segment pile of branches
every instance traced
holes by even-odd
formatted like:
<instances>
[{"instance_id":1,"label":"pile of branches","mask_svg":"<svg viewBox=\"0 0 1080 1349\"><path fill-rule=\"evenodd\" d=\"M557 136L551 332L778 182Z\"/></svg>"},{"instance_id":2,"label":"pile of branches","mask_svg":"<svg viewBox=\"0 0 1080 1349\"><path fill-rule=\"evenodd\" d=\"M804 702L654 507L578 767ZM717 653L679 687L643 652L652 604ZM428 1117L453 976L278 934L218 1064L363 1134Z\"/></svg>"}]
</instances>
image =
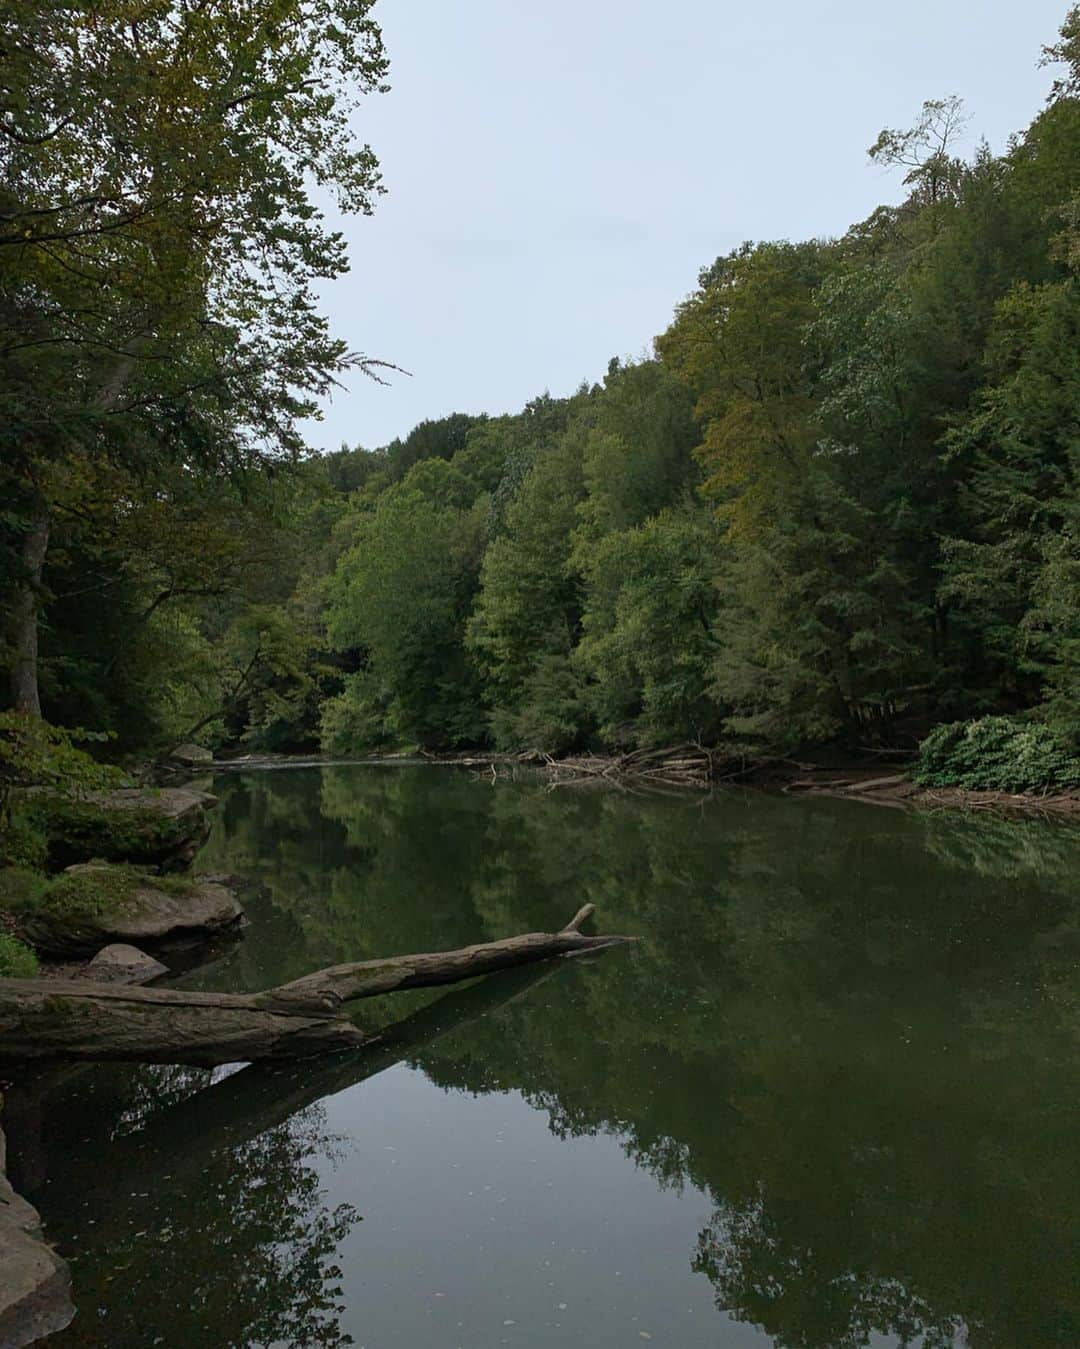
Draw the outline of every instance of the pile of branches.
<instances>
[{"instance_id":1,"label":"pile of branches","mask_svg":"<svg viewBox=\"0 0 1080 1349\"><path fill-rule=\"evenodd\" d=\"M713 752L699 745L689 744L657 749L643 749L619 755L603 755L589 754L558 759L543 757L556 785L587 782L606 782L618 785L633 783L667 786L709 788L718 764Z\"/></svg>"}]
</instances>

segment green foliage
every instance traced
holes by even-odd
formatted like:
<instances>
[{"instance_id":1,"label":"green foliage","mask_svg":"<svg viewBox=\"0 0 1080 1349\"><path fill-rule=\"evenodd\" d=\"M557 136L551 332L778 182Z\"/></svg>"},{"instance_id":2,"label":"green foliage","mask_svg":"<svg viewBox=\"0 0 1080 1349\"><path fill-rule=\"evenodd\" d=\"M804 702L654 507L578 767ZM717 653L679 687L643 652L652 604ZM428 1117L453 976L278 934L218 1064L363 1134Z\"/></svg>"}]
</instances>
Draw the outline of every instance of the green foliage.
<instances>
[{"instance_id":1,"label":"green foliage","mask_svg":"<svg viewBox=\"0 0 1080 1349\"><path fill-rule=\"evenodd\" d=\"M46 891L47 880L40 872L21 865L11 865L0 870L0 908L11 915L30 911L39 904Z\"/></svg>"},{"instance_id":2,"label":"green foliage","mask_svg":"<svg viewBox=\"0 0 1080 1349\"><path fill-rule=\"evenodd\" d=\"M71 795L120 785L125 779L123 772L112 765L100 763L78 747L76 742L106 742L109 737L98 732L67 730L19 713L0 713L0 783L4 788L45 786Z\"/></svg>"},{"instance_id":3,"label":"green foliage","mask_svg":"<svg viewBox=\"0 0 1080 1349\"><path fill-rule=\"evenodd\" d=\"M958 98L929 100L911 129L883 131L871 155L903 171L909 196L832 241L747 243L706 268L649 361L611 363L605 381L566 400L538 399L519 416L470 425L428 424L386 451L354 497L351 548L331 584L331 631L357 667L323 715L324 743L339 749L451 741L400 710L418 695L430 709L447 703L436 670L453 670L464 695L499 749L617 747L724 738L776 753L833 741L913 746L936 721L1037 707L1058 736L1080 738L1080 525L1075 458L1080 439L1080 324L1074 267L1080 252L1080 101L1068 83L1003 156L957 157L965 117ZM470 575L457 589L452 539L471 528ZM406 661L415 624L443 637ZM465 739L481 733L458 704L454 723ZM1072 60L1068 24L1056 58ZM396 579L379 592L371 578L386 572Z\"/></svg>"},{"instance_id":4,"label":"green foliage","mask_svg":"<svg viewBox=\"0 0 1080 1349\"><path fill-rule=\"evenodd\" d=\"M582 622L582 636L573 659L588 681L586 697L606 744L646 745L715 739L719 720L715 703L708 695L709 676L717 649L714 629L717 559L716 527L702 509L688 507L681 511L663 511L636 528L607 534L587 552L584 564L587 599Z\"/></svg>"},{"instance_id":5,"label":"green foliage","mask_svg":"<svg viewBox=\"0 0 1080 1349\"><path fill-rule=\"evenodd\" d=\"M162 5L150 0L16 0L0 15L0 48L5 52L3 165L0 210L0 380L6 392L0 441L3 664L11 667L13 704L37 712L39 686L53 719L110 713L140 746L172 728L152 705L153 673L145 667L147 619L161 606L221 595L243 570L250 518L245 493L306 453L300 428L346 369L378 376L380 364L348 350L318 308L317 289L348 267L342 234L327 227L317 199L330 193L344 211L369 212L381 188L375 156L354 134L354 113L366 95L381 91L388 65L368 0L203 0ZM38 679L36 637L60 630L61 642L41 644L48 667Z\"/></svg>"},{"instance_id":6,"label":"green foliage","mask_svg":"<svg viewBox=\"0 0 1080 1349\"><path fill-rule=\"evenodd\" d=\"M939 726L922 743L915 778L921 785L956 787L1022 793L1051 788L1064 790L1080 786L1080 760L1048 725L1017 718L997 716Z\"/></svg>"},{"instance_id":7,"label":"green foliage","mask_svg":"<svg viewBox=\"0 0 1080 1349\"><path fill-rule=\"evenodd\" d=\"M36 953L21 940L9 933L0 930L0 978L20 978L25 979L37 977L39 971L39 963Z\"/></svg>"},{"instance_id":8,"label":"green foliage","mask_svg":"<svg viewBox=\"0 0 1080 1349\"><path fill-rule=\"evenodd\" d=\"M567 748L577 737L583 720L568 665L579 619L579 579L571 558L572 535L582 494L582 450L586 429L580 422L562 436L548 452L538 456L506 508L500 529L484 554L478 593L468 627L468 649L483 678L493 738L500 748L544 748L532 738L548 726L557 737L557 748Z\"/></svg>"},{"instance_id":9,"label":"green foliage","mask_svg":"<svg viewBox=\"0 0 1080 1349\"><path fill-rule=\"evenodd\" d=\"M957 616L985 652L991 684L1029 702L1046 696L1053 718L1076 735L1080 679L1080 281L1074 276L1050 286L1016 286L998 307L986 358L991 382L978 393L968 417L949 438L952 450L969 468L963 494L965 534L948 540L942 594L953 603Z\"/></svg>"},{"instance_id":10,"label":"green foliage","mask_svg":"<svg viewBox=\"0 0 1080 1349\"><path fill-rule=\"evenodd\" d=\"M118 786L127 779L117 767L99 762L77 746L77 742L102 742L109 737L100 733L64 730L38 718L19 713L0 713L0 865L39 867L45 864L49 850L49 832L42 818L39 799L26 789L38 789L59 805L72 802L85 792Z\"/></svg>"},{"instance_id":11,"label":"green foliage","mask_svg":"<svg viewBox=\"0 0 1080 1349\"><path fill-rule=\"evenodd\" d=\"M353 523L353 546L342 556L328 589L328 632L336 650L355 653L366 678L351 681L324 726L337 751L367 749L372 742L345 744L347 732L367 725L379 706L379 736L398 745L450 746L475 740L481 732L478 692L464 654L464 627L475 586L478 563L476 510L464 510L443 495L455 472L448 463L436 474L433 462L420 465L381 498L373 511L359 512Z\"/></svg>"},{"instance_id":12,"label":"green foliage","mask_svg":"<svg viewBox=\"0 0 1080 1349\"><path fill-rule=\"evenodd\" d=\"M742 750L784 752L828 741L914 747L935 723L1022 712L1080 752L1080 16L1073 7L1045 59L1059 67L1049 102L1002 153L960 154L966 119L959 97L928 99L910 127L883 130L870 157L901 173L908 195L833 239L750 241L708 265L648 359L611 361L604 380L563 399L541 394L513 416L447 415L387 445L303 462L297 425L350 359L314 305L316 283L340 274L345 256L307 193L336 185L353 209L368 210L380 186L372 152L354 142L348 115L357 98L380 87L386 64L367 0L249 0L180 6L172 26L153 5L60 8L50 0L18 0L15 24L41 20L13 60L11 173L0 192L0 224L26 221L27 241L0 252L0 298L16 341L0 347L0 370L12 388L0 525L9 617L43 602L40 691L57 719L116 732L118 751L182 741L336 752L477 745L560 751L732 738ZM45 847L27 819L8 822L7 855L40 864ZM16 674L26 659L26 624L9 622L6 657ZM78 191L107 168L117 182L104 200ZM134 125L122 164L99 146ZM48 525L53 545L37 574L31 546ZM48 431L28 433L39 405L49 409Z\"/></svg>"}]
</instances>

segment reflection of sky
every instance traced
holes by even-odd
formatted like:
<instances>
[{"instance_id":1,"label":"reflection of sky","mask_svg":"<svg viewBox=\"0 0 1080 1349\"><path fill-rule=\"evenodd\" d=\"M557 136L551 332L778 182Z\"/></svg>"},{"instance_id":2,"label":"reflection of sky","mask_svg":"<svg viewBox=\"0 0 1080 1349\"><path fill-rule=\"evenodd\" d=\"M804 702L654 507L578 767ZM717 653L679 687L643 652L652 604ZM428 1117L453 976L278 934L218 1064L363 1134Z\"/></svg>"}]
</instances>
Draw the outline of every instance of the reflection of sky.
<instances>
[{"instance_id":1,"label":"reflection of sky","mask_svg":"<svg viewBox=\"0 0 1080 1349\"><path fill-rule=\"evenodd\" d=\"M213 784L221 801L201 867L248 877L248 931L187 981L201 987L262 989L345 958L439 948L562 923L579 900L597 901L602 930L640 933L635 949L443 992L422 989L356 1005L363 1024L381 1027L432 1001L383 1047L387 1057L407 1046L424 1073L400 1065L346 1089L340 1083L387 1060L336 1060L271 1071L99 1068L73 1077L47 1111L13 1116L43 1123L48 1176L39 1203L48 1228L73 1252L82 1327L98 1299L110 1346L144 1345L144 1325L183 1327L175 1342L202 1343L189 1329L232 1308L247 1334L264 1300L274 1326L294 1323L316 1344L304 1277L342 1283L343 1330L368 1349L637 1344L765 1349L773 1342L751 1322L764 1318L783 1344L862 1344L860 1325L944 1321L957 1306L978 1319L987 1346L1063 1344L1059 1327L1074 1325L1076 1144L1063 1103L1074 1099L1076 831L1035 820L882 810L853 801L801 800L732 791L701 798L546 791L539 777L490 785L448 769L388 766L224 776ZM251 1145L250 1135L323 1091L335 1093ZM364 1217L343 1239L330 1226L341 1203ZM298 1221L274 1244L280 1197ZM703 1188L663 1189L663 1176L686 1176ZM562 1130L625 1130L562 1140L549 1126ZM897 1349L895 1337L868 1336L869 1349ZM737 1324L713 1307L716 1298L746 1319ZM212 1076L206 1099L182 1100ZM223 1259L207 1263L204 1232Z\"/></svg>"},{"instance_id":2,"label":"reflection of sky","mask_svg":"<svg viewBox=\"0 0 1080 1349\"><path fill-rule=\"evenodd\" d=\"M310 434L314 445L383 444L421 420L454 411L514 411L546 387L559 396L602 376L611 355L639 354L664 327L703 266L744 239L837 234L901 191L897 180L867 166L866 151L883 125L909 126L923 100L957 92L969 101L972 140L984 134L996 151L1038 111L1052 75L1036 68L1040 46L1053 39L1066 8L1064 0L911 0L901 7L847 0L737 5L728 0L671 0L661 8L641 0L552 0L530 6L495 0L412 0L375 6L393 63L392 94L368 100L358 125L382 161L387 188L373 218L345 221L354 269L326 292L327 308L349 348L393 360L414 373L383 390L356 375Z\"/></svg>"},{"instance_id":3,"label":"reflection of sky","mask_svg":"<svg viewBox=\"0 0 1080 1349\"><path fill-rule=\"evenodd\" d=\"M345 1142L332 1161L317 1157L329 1206L348 1202L363 1216L339 1249L344 1309L339 1325L363 1349L466 1349L568 1345L600 1349L652 1344L680 1349L769 1349L772 1337L717 1310L711 1284L690 1268L698 1237L714 1209L707 1195L693 1186L667 1190L630 1159L612 1135L558 1139L549 1129L546 1114L531 1107L517 1091L477 1096L442 1090L416 1070L400 1065L325 1101L327 1131ZM896 1349L896 1338L871 1332L867 1349Z\"/></svg>"},{"instance_id":4,"label":"reflection of sky","mask_svg":"<svg viewBox=\"0 0 1080 1349\"><path fill-rule=\"evenodd\" d=\"M683 1349L763 1349L771 1341L715 1310L710 1282L690 1269L698 1234L713 1208L700 1190L665 1191L608 1136L558 1139L549 1130L546 1115L531 1108L517 1092L476 1097L435 1087L419 1072L400 1066L326 1101L328 1132L350 1138L338 1164L323 1176L330 1203L351 1202L363 1216L341 1248L345 1310L340 1327L369 1349L574 1345L602 1349L651 1343Z\"/></svg>"}]
</instances>

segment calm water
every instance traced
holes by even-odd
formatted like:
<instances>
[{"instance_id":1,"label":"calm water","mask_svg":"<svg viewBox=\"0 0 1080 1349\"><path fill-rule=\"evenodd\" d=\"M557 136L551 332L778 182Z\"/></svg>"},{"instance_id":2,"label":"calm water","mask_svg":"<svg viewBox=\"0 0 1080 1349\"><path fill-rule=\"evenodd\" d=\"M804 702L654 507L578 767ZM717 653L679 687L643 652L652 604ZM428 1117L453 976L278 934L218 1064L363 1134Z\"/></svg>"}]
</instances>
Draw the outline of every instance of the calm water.
<instances>
[{"instance_id":1,"label":"calm water","mask_svg":"<svg viewBox=\"0 0 1080 1349\"><path fill-rule=\"evenodd\" d=\"M350 768L266 772L216 781L222 803L201 866L250 877L247 936L186 981L197 986L254 990L345 959L444 947L561 924L590 899L605 930L641 934L636 948L498 978L453 993L401 995L361 1005L364 1025L405 1020L379 1050L277 1072L106 1068L76 1074L15 1111L16 1167L74 1270L79 1316L56 1346L362 1346L385 1349L667 1345L683 1349L817 1349L909 1345L1012 1349L1080 1345L1080 836L1064 827L742 795L654 798L482 780L445 768Z\"/></svg>"}]
</instances>

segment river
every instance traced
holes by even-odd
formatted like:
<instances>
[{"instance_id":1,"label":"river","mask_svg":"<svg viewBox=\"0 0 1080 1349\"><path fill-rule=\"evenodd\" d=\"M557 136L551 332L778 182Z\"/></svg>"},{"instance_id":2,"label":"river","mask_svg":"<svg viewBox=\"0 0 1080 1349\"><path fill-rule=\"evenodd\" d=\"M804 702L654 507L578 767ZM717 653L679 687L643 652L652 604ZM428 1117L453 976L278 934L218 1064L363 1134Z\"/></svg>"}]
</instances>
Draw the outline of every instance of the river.
<instances>
[{"instance_id":1,"label":"river","mask_svg":"<svg viewBox=\"0 0 1080 1349\"><path fill-rule=\"evenodd\" d=\"M102 1067L75 1073L55 1086L14 1166L73 1271L79 1315L55 1346L356 1346L367 1349L673 1345L677 1349L838 1349L903 1346L1027 1349L1080 1344L1080 836L1073 826L740 793L636 795L420 765L268 771L214 780L221 802L199 869L243 874L249 926L243 938L183 980L188 986L251 991L342 960L447 947L561 925L587 900L597 904L599 930L639 935L636 946L493 979L459 991L403 994L362 1004L359 1020L372 1028L405 1019L378 1050L275 1071Z\"/></svg>"}]
</instances>

